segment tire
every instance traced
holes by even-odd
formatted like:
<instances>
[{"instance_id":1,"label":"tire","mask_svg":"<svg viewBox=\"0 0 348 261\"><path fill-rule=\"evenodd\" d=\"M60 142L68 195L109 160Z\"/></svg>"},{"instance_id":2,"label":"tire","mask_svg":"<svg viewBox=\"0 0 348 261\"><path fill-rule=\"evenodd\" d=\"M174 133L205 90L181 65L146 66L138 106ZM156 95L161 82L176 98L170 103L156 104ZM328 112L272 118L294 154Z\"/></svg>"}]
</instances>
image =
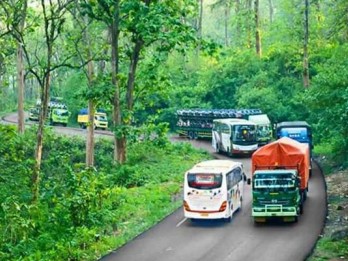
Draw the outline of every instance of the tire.
<instances>
[{"instance_id":1,"label":"tire","mask_svg":"<svg viewBox=\"0 0 348 261\"><path fill-rule=\"evenodd\" d=\"M191 131L189 131L188 134L189 139L192 139L190 140L194 139L194 133Z\"/></svg>"},{"instance_id":2,"label":"tire","mask_svg":"<svg viewBox=\"0 0 348 261\"><path fill-rule=\"evenodd\" d=\"M299 208L300 208L299 212L301 213L299 214L303 214L303 202L301 203Z\"/></svg>"},{"instance_id":3,"label":"tire","mask_svg":"<svg viewBox=\"0 0 348 261\"><path fill-rule=\"evenodd\" d=\"M220 153L219 147L218 143L216 144L215 153Z\"/></svg>"},{"instance_id":4,"label":"tire","mask_svg":"<svg viewBox=\"0 0 348 261\"><path fill-rule=\"evenodd\" d=\"M234 157L234 153L231 151L229 147L227 147L227 153L229 157Z\"/></svg>"},{"instance_id":5,"label":"tire","mask_svg":"<svg viewBox=\"0 0 348 261\"><path fill-rule=\"evenodd\" d=\"M303 202L306 201L307 197L307 191L306 189L303 193Z\"/></svg>"},{"instance_id":6,"label":"tire","mask_svg":"<svg viewBox=\"0 0 348 261\"><path fill-rule=\"evenodd\" d=\"M227 217L229 218L224 218L224 221L227 223L231 223L232 217L232 216Z\"/></svg>"}]
</instances>

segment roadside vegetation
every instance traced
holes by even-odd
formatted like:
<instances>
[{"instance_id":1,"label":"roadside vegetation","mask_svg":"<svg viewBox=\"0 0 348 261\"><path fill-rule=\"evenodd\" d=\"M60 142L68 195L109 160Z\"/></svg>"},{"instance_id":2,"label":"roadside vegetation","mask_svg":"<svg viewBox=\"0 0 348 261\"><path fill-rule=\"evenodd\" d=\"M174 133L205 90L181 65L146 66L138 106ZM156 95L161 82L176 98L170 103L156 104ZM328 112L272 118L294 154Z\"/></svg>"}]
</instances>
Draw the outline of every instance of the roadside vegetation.
<instances>
[{"instance_id":1,"label":"roadside vegetation","mask_svg":"<svg viewBox=\"0 0 348 261\"><path fill-rule=\"evenodd\" d=\"M30 172L33 165L32 155L35 141L35 128L28 129L22 136L18 134L14 126L0 126L0 152L2 156L0 160L1 175L0 179L1 201L0 222L0 260L96 260L110 251L120 246L157 223L180 206L182 202L181 188L183 180L183 173L199 160L211 158L206 152L194 150L188 143L171 143L164 137L134 142L130 146L128 161L122 165L112 164L112 143L110 139L99 139L96 144L96 168L86 168L84 163L84 142L81 138L59 136L46 129L45 151L42 164L42 192L37 205L33 206L31 200Z\"/></svg>"},{"instance_id":2,"label":"roadside vegetation","mask_svg":"<svg viewBox=\"0 0 348 261\"><path fill-rule=\"evenodd\" d=\"M168 130L174 131L176 123L175 111L179 109L259 108L274 122L304 120L312 126L315 155L323 168L327 179L329 209L327 226L313 254L313 260L348 260L347 189L341 184L347 184L348 153L348 43L347 0L241 1L199 1L71 0L52 1L0 0L0 116L9 111L17 111L19 115L18 128L0 125L0 203L0 260L93 260L121 245L160 220L180 205L180 187L183 172L199 160L210 157L204 152L195 150L184 144L172 144L165 138ZM49 98L55 96L62 97L71 113L69 126L76 126L77 112L82 108L103 108L107 112L114 141L94 140L92 123L87 129L88 140L57 136L45 124ZM38 99L42 104L38 126L25 130L23 113L36 104Z\"/></svg>"}]
</instances>

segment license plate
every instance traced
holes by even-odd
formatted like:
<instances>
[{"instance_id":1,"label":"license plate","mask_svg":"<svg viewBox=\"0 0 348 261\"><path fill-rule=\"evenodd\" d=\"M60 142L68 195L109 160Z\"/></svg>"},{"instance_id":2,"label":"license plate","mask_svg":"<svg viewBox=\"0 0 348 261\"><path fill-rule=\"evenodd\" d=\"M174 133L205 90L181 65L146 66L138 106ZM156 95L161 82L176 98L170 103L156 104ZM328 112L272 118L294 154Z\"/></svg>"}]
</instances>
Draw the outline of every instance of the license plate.
<instances>
[{"instance_id":1,"label":"license plate","mask_svg":"<svg viewBox=\"0 0 348 261\"><path fill-rule=\"evenodd\" d=\"M202 213L199 215L204 216L206 216L204 217L208 216L208 213Z\"/></svg>"}]
</instances>

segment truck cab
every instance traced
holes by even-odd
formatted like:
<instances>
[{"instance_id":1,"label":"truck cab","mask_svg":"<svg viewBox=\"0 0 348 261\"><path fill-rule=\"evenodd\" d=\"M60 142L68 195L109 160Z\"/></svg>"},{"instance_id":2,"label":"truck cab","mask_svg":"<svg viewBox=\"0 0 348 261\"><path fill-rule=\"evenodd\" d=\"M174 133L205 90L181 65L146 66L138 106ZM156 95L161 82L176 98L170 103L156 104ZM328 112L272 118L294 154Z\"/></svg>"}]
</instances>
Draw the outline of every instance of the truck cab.
<instances>
[{"instance_id":1,"label":"truck cab","mask_svg":"<svg viewBox=\"0 0 348 261\"><path fill-rule=\"evenodd\" d=\"M272 139L272 130L271 123L267 115L268 114L259 114L257 115L250 115L248 116L248 120L255 123L257 126L257 137L258 145L261 146L268 144Z\"/></svg>"},{"instance_id":2,"label":"truck cab","mask_svg":"<svg viewBox=\"0 0 348 261\"><path fill-rule=\"evenodd\" d=\"M34 108L30 108L29 111L29 120L34 121L38 121L39 119L40 109L36 107L32 107Z\"/></svg>"},{"instance_id":3,"label":"truck cab","mask_svg":"<svg viewBox=\"0 0 348 261\"><path fill-rule=\"evenodd\" d=\"M95 112L94 117L94 128L97 129L101 129L106 130L108 127L108 120L107 115L105 111L101 109L99 109ZM88 124L89 120L88 117L88 109L86 108L79 110L77 121L79 124L81 128L86 128Z\"/></svg>"},{"instance_id":4,"label":"truck cab","mask_svg":"<svg viewBox=\"0 0 348 261\"><path fill-rule=\"evenodd\" d=\"M297 141L301 143L308 144L309 151L311 162L312 160L312 151L314 147L313 145L312 138L312 130L310 125L305 121L285 121L287 122L282 122L277 124L276 127L276 138L279 139L283 137L288 137ZM310 164L310 176L312 173L312 164Z\"/></svg>"},{"instance_id":5,"label":"truck cab","mask_svg":"<svg viewBox=\"0 0 348 261\"><path fill-rule=\"evenodd\" d=\"M272 170L258 170L254 172L252 181L253 201L252 215L256 221L265 221L266 218L279 217L287 219L291 219L296 221L298 216L303 210L303 198L302 200L299 186L300 180L297 169L276 169Z\"/></svg>"},{"instance_id":6,"label":"truck cab","mask_svg":"<svg viewBox=\"0 0 348 261\"><path fill-rule=\"evenodd\" d=\"M70 115L70 112L65 108L51 108L49 112L49 116L50 124L53 125L60 124L64 126L67 126Z\"/></svg>"}]
</instances>

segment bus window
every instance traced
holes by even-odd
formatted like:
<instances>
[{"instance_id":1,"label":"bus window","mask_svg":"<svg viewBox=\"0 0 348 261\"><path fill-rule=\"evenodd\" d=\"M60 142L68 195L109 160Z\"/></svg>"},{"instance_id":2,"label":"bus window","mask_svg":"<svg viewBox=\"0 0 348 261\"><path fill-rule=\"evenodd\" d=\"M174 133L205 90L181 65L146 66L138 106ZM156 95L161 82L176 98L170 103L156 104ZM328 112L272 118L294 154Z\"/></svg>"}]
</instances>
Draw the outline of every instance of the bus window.
<instances>
[{"instance_id":1,"label":"bus window","mask_svg":"<svg viewBox=\"0 0 348 261\"><path fill-rule=\"evenodd\" d=\"M226 134L230 134L230 130L228 125L224 124L223 126L222 124L221 132Z\"/></svg>"},{"instance_id":2,"label":"bus window","mask_svg":"<svg viewBox=\"0 0 348 261\"><path fill-rule=\"evenodd\" d=\"M239 183L242 179L242 173L240 168L237 168L233 170L234 176L234 184L235 184Z\"/></svg>"},{"instance_id":3,"label":"bus window","mask_svg":"<svg viewBox=\"0 0 348 261\"><path fill-rule=\"evenodd\" d=\"M220 174L194 174L190 173L187 177L189 187L199 189L211 189L220 188L222 183L222 175Z\"/></svg>"}]
</instances>

